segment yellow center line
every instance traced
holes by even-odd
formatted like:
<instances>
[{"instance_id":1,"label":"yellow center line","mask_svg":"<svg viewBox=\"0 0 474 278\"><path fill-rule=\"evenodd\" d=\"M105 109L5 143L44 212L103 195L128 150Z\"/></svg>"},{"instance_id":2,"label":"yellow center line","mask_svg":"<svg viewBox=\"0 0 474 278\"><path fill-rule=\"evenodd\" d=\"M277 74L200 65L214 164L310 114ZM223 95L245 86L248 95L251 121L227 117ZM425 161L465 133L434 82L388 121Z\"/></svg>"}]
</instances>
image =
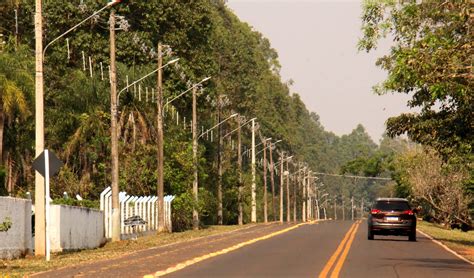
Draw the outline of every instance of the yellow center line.
<instances>
[{"instance_id":1,"label":"yellow center line","mask_svg":"<svg viewBox=\"0 0 474 278\"><path fill-rule=\"evenodd\" d=\"M319 276L319 278L323 278L327 277L328 274L339 255L342 251L345 244L350 237L352 231L356 228L357 222L353 224L352 225L349 230L344 237L342 241L323 269Z\"/></svg>"},{"instance_id":2,"label":"yellow center line","mask_svg":"<svg viewBox=\"0 0 474 278\"><path fill-rule=\"evenodd\" d=\"M254 239L244 242L238 244L209 254L198 257L179 263L174 266L161 271L158 271L153 274L145 275L144 278L159 277L175 272L202 261L213 257L228 253L259 241L265 240L275 236L279 235L308 224L318 224L314 221L312 222L303 223L278 231L270 234Z\"/></svg>"},{"instance_id":3,"label":"yellow center line","mask_svg":"<svg viewBox=\"0 0 474 278\"><path fill-rule=\"evenodd\" d=\"M331 278L338 278L343 265L350 249L358 229L360 222L355 222L357 223L355 227L355 228L351 234L349 241L348 241L344 250L335 267L331 275Z\"/></svg>"}]
</instances>

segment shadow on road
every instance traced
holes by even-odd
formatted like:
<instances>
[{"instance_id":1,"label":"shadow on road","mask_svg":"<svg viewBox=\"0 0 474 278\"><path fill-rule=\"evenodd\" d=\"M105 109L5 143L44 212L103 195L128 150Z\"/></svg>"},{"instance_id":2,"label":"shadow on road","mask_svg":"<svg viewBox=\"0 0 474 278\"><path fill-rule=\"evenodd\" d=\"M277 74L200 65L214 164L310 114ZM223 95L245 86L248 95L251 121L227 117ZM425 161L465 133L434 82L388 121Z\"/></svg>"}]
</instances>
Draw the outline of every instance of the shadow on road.
<instances>
[{"instance_id":1,"label":"shadow on road","mask_svg":"<svg viewBox=\"0 0 474 278\"><path fill-rule=\"evenodd\" d=\"M414 268L425 268L441 270L458 271L466 272L467 271L472 271L472 265L468 264L468 263L461 260L455 259L450 259L418 258L402 259L398 258L381 258L386 261L390 261L391 266L395 260L399 265L401 261L404 266L408 265Z\"/></svg>"}]
</instances>

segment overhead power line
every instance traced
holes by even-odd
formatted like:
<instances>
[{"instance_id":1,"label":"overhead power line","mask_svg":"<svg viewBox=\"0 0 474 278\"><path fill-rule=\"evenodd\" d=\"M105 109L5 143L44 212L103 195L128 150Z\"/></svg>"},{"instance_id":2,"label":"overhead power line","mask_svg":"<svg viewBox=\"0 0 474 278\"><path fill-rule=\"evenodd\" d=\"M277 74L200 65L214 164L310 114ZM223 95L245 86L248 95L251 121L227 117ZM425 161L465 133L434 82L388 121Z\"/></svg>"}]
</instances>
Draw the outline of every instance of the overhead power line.
<instances>
[{"instance_id":1,"label":"overhead power line","mask_svg":"<svg viewBox=\"0 0 474 278\"><path fill-rule=\"evenodd\" d=\"M319 175L330 176L339 177L348 178L363 179L380 180L384 180L389 181L393 180L391 178L373 177L360 176L348 175L328 174L330 173L317 173L317 172L313 174Z\"/></svg>"}]
</instances>

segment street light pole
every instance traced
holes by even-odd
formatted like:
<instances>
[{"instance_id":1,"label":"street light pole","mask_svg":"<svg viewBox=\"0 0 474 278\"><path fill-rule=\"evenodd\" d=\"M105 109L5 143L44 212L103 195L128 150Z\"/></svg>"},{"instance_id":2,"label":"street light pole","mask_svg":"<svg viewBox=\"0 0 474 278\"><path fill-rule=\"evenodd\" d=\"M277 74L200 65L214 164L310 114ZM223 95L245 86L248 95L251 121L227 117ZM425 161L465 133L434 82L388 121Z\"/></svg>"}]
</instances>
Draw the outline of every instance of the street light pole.
<instances>
[{"instance_id":1,"label":"street light pole","mask_svg":"<svg viewBox=\"0 0 474 278\"><path fill-rule=\"evenodd\" d=\"M272 156L273 150L273 145L271 142L270 147L270 154L269 152L270 158L270 178L271 182L272 198L272 208L273 220L276 221L276 211L275 192L274 175L274 171L273 154Z\"/></svg>"},{"instance_id":2,"label":"street light pole","mask_svg":"<svg viewBox=\"0 0 474 278\"><path fill-rule=\"evenodd\" d=\"M110 76L111 108L111 149L112 163L111 168L112 174L111 178L112 190L112 241L120 241L121 228L120 217L119 192L119 186L118 182L119 178L118 151L117 121L117 95L116 72L116 56L115 33L115 11L112 9L109 21L110 43Z\"/></svg>"},{"instance_id":3,"label":"street light pole","mask_svg":"<svg viewBox=\"0 0 474 278\"><path fill-rule=\"evenodd\" d=\"M286 191L287 201L287 222L290 222L291 220L290 214L291 210L290 205L290 195L289 180L290 176L289 167L289 158L287 158L286 161L286 170L287 168L286 177L286 187L287 193Z\"/></svg>"},{"instance_id":4,"label":"street light pole","mask_svg":"<svg viewBox=\"0 0 474 278\"><path fill-rule=\"evenodd\" d=\"M293 187L293 221L296 222L297 220L297 189L298 175L295 173L293 177L293 183L292 181Z\"/></svg>"},{"instance_id":5,"label":"street light pole","mask_svg":"<svg viewBox=\"0 0 474 278\"><path fill-rule=\"evenodd\" d=\"M252 199L251 202L252 209L251 214L251 220L252 224L257 222L256 211L256 162L255 141L255 128L256 130L255 123L255 119L252 119L252 165L251 163L252 171L252 186L251 191L252 189L251 196Z\"/></svg>"},{"instance_id":6,"label":"street light pole","mask_svg":"<svg viewBox=\"0 0 474 278\"><path fill-rule=\"evenodd\" d=\"M306 170L303 170L303 198L302 196L303 201L303 205L301 209L302 221L305 222L306 222L306 182L307 184L306 175Z\"/></svg>"},{"instance_id":7,"label":"street light pole","mask_svg":"<svg viewBox=\"0 0 474 278\"><path fill-rule=\"evenodd\" d=\"M242 203L243 187L243 183L242 162L242 154L241 147L242 149L241 138L241 122L242 120L239 116L238 123L238 159L238 173L239 177L238 186L238 223L239 225L243 225L243 207Z\"/></svg>"},{"instance_id":8,"label":"street light pole","mask_svg":"<svg viewBox=\"0 0 474 278\"><path fill-rule=\"evenodd\" d=\"M263 150L264 154L263 159L263 169L264 189L264 223L267 223L268 221L268 216L267 193L267 166L266 149L267 143L265 142L269 139L264 139L263 146L264 149ZM271 141L270 144L271 146Z\"/></svg>"},{"instance_id":9,"label":"street light pole","mask_svg":"<svg viewBox=\"0 0 474 278\"><path fill-rule=\"evenodd\" d=\"M193 148L193 168L194 172L193 191L194 200L193 211L193 229L198 231L199 227L199 216L197 208L198 204L198 160L197 153L198 149L197 134L197 88L195 85L192 90L192 99L193 104L192 105L193 109L192 114L192 126Z\"/></svg>"},{"instance_id":10,"label":"street light pole","mask_svg":"<svg viewBox=\"0 0 474 278\"><path fill-rule=\"evenodd\" d=\"M354 218L354 199L352 195L351 200L351 219L353 222Z\"/></svg>"},{"instance_id":11,"label":"street light pole","mask_svg":"<svg viewBox=\"0 0 474 278\"><path fill-rule=\"evenodd\" d=\"M284 169L283 165L284 161L284 154L285 153L281 152L280 157L280 195L279 193L280 201L280 210L279 219L280 223L283 223L283 194L284 194L283 190L284 176L283 178L284 173Z\"/></svg>"},{"instance_id":12,"label":"street light pole","mask_svg":"<svg viewBox=\"0 0 474 278\"><path fill-rule=\"evenodd\" d=\"M42 153L44 149L44 82L43 65L46 51L49 46L87 21L105 9L114 5L121 1L117 0L112 1L85 19L54 39L43 48L43 35L42 0L35 0L35 14L34 18L35 28L35 155L36 157ZM37 171L35 174L35 255L43 256L46 255L46 244L45 201L45 189L44 179Z\"/></svg>"},{"instance_id":13,"label":"street light pole","mask_svg":"<svg viewBox=\"0 0 474 278\"><path fill-rule=\"evenodd\" d=\"M342 220L345 220L345 209L344 202L344 198L342 195Z\"/></svg>"},{"instance_id":14,"label":"street light pole","mask_svg":"<svg viewBox=\"0 0 474 278\"><path fill-rule=\"evenodd\" d=\"M37 157L44 151L44 103L43 62L43 55L42 4L42 0L36 0L35 5L35 68L35 155ZM45 230L46 226L45 219L45 186L43 177L36 171L35 174L35 255L46 256L46 235Z\"/></svg>"},{"instance_id":15,"label":"street light pole","mask_svg":"<svg viewBox=\"0 0 474 278\"><path fill-rule=\"evenodd\" d=\"M157 86L157 143L158 151L157 155L158 163L158 182L157 186L158 204L158 232L162 232L165 231L164 218L164 152L164 142L163 119L163 92L162 81L163 83L162 75L163 53L163 47L161 43L158 43L158 63Z\"/></svg>"},{"instance_id":16,"label":"street light pole","mask_svg":"<svg viewBox=\"0 0 474 278\"><path fill-rule=\"evenodd\" d=\"M223 225L223 204L222 181L223 170L222 159L222 154L223 156L222 150L223 146L222 129L220 125L217 130L218 136L217 158L218 170L218 182L217 186L218 208L218 213L217 217L218 225ZM221 121L221 110L222 110L220 97L219 96L218 107L218 121Z\"/></svg>"},{"instance_id":17,"label":"street light pole","mask_svg":"<svg viewBox=\"0 0 474 278\"><path fill-rule=\"evenodd\" d=\"M307 213L306 211L307 221L310 221L312 216L311 213L311 197L310 193L311 177L311 170L308 170L308 177L306 185L306 207Z\"/></svg>"}]
</instances>

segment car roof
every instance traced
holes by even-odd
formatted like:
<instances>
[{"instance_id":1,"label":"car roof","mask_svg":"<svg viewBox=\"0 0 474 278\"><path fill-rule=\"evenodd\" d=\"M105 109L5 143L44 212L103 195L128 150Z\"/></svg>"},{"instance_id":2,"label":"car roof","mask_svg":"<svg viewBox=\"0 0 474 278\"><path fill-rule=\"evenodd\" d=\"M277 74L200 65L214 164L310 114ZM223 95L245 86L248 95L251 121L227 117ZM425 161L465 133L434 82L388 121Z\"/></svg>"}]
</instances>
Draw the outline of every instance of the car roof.
<instances>
[{"instance_id":1,"label":"car roof","mask_svg":"<svg viewBox=\"0 0 474 278\"><path fill-rule=\"evenodd\" d=\"M389 201L387 202L393 201L397 201L408 202L408 200L404 198L378 198L376 199L377 203L379 201Z\"/></svg>"}]
</instances>

